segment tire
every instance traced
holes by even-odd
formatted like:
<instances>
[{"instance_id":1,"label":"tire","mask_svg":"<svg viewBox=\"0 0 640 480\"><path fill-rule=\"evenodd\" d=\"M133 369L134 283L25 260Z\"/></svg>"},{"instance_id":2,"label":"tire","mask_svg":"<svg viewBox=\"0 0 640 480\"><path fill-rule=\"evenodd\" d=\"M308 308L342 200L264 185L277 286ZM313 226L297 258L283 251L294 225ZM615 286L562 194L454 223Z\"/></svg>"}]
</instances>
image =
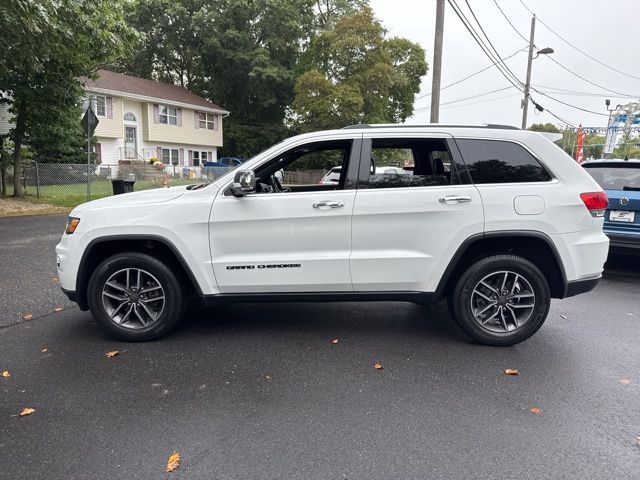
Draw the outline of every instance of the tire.
<instances>
[{"instance_id":1,"label":"tire","mask_svg":"<svg viewBox=\"0 0 640 480\"><path fill-rule=\"evenodd\" d=\"M97 268L89 280L87 296L90 311L101 327L118 340L131 341L147 341L157 339L169 332L182 317L185 303L185 294L176 276L166 264L150 255L134 252L128 252L115 255L104 260ZM141 272L139 279L137 272Z\"/></svg>"},{"instance_id":2,"label":"tire","mask_svg":"<svg viewBox=\"0 0 640 480\"><path fill-rule=\"evenodd\" d=\"M496 255L478 261L469 267L460 277L449 300L452 307L455 321L465 334L478 343L495 346L510 346L528 339L542 326L548 314L550 305L550 290L547 280L540 270L531 262L521 257L510 255Z\"/></svg>"}]
</instances>

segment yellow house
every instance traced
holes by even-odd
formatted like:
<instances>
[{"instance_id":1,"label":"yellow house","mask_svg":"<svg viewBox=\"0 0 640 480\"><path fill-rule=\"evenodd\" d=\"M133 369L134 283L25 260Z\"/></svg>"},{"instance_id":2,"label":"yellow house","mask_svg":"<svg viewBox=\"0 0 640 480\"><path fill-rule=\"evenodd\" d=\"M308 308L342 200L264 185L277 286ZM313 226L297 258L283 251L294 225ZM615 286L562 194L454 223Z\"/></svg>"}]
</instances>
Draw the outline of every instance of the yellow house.
<instances>
[{"instance_id":1,"label":"yellow house","mask_svg":"<svg viewBox=\"0 0 640 480\"><path fill-rule=\"evenodd\" d=\"M132 162L145 161L156 158L166 164L194 166L217 161L217 149L223 145L222 121L230 112L181 87L100 69L97 80L84 80L85 88L99 120L95 133L97 139L96 150L97 161L105 165L117 165L122 161Z\"/></svg>"}]
</instances>

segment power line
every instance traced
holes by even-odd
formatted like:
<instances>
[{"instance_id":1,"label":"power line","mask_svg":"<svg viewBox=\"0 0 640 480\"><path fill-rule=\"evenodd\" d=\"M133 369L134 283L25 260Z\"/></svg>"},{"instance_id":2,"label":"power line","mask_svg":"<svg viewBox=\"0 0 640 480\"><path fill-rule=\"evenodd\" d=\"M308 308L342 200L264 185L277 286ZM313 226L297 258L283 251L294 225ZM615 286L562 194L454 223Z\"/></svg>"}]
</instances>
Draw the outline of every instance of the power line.
<instances>
[{"instance_id":1,"label":"power line","mask_svg":"<svg viewBox=\"0 0 640 480\"><path fill-rule=\"evenodd\" d=\"M483 95L487 95L490 93L496 93L495 92L487 92L487 93L464 99L460 99L453 102L449 102L441 106L444 108L450 108L463 107L471 105L491 102L507 98L511 98L515 96L519 96L521 94L513 94L480 100L479 101L463 103L452 105L452 103L462 102L463 100L467 100L471 98L479 97ZM422 107L414 109L414 112L418 111L422 111L429 110L431 107ZM510 86L506 88L514 88ZM499 91L504 89L500 89Z\"/></svg>"},{"instance_id":2,"label":"power line","mask_svg":"<svg viewBox=\"0 0 640 480\"><path fill-rule=\"evenodd\" d=\"M446 105L456 103L467 100L473 99L502 91L509 89L514 88L513 86L509 85L508 86L483 93L464 98L447 102L443 103L442 104L442 105Z\"/></svg>"},{"instance_id":3,"label":"power line","mask_svg":"<svg viewBox=\"0 0 640 480\"><path fill-rule=\"evenodd\" d=\"M575 123L569 122L558 115L547 109L543 109L531 96L529 97L531 101L535 106L540 108L548 113L558 120L565 124L574 127L578 126Z\"/></svg>"},{"instance_id":4,"label":"power line","mask_svg":"<svg viewBox=\"0 0 640 480\"><path fill-rule=\"evenodd\" d=\"M590 110L580 107L571 104L553 97L552 96L533 87L530 88L539 94L551 99L552 100L570 107L579 110L596 115L608 117L608 114L603 113Z\"/></svg>"},{"instance_id":5,"label":"power line","mask_svg":"<svg viewBox=\"0 0 640 480\"><path fill-rule=\"evenodd\" d=\"M447 85L440 89L443 90L456 85L473 77L495 66L493 62L490 65L463 78ZM527 49L520 49L503 59L506 60L512 58L521 52ZM415 101L416 100L427 97L431 95L431 92L423 95L416 97Z\"/></svg>"},{"instance_id":6,"label":"power line","mask_svg":"<svg viewBox=\"0 0 640 480\"><path fill-rule=\"evenodd\" d=\"M486 56L491 60L502 75L515 87L522 92L522 82L510 72L511 76L503 70L502 66L492 53L484 43L463 13L455 2L455 0L448 0L448 2L456 14L467 30Z\"/></svg>"},{"instance_id":7,"label":"power line","mask_svg":"<svg viewBox=\"0 0 640 480\"><path fill-rule=\"evenodd\" d=\"M494 1L494 3L505 19L516 33L528 44L529 43L529 39L528 39L522 34L519 31L514 25L499 5L496 0L492 0Z\"/></svg>"},{"instance_id":8,"label":"power line","mask_svg":"<svg viewBox=\"0 0 640 480\"><path fill-rule=\"evenodd\" d=\"M564 95L587 96L593 96L602 97L604 93L600 92L588 92L572 90L568 89L564 89L556 87L537 84L536 86L540 88L544 88L553 92L550 92L559 95ZM640 95L621 95L617 97L618 98L640 98ZM614 95L613 98L616 98Z\"/></svg>"},{"instance_id":9,"label":"power line","mask_svg":"<svg viewBox=\"0 0 640 480\"><path fill-rule=\"evenodd\" d=\"M591 81L575 72L562 64L550 56L545 54L545 57L576 77L592 85L602 89L608 92L630 97L635 97L634 95L628 94L621 92L616 91L603 86ZM525 38L523 34L520 33L500 7L498 3L494 0L494 2L504 17L513 29L521 38ZM532 11L520 0L523 5L532 15L535 15L533 11ZM546 27L549 28L545 23L536 16L536 19Z\"/></svg>"},{"instance_id":10,"label":"power line","mask_svg":"<svg viewBox=\"0 0 640 480\"><path fill-rule=\"evenodd\" d=\"M545 55L545 57L576 77L592 85L607 91L608 92L630 97L633 97L633 95L622 92L616 91L603 86L591 81L584 77L578 74L562 64L557 61L549 55Z\"/></svg>"},{"instance_id":11,"label":"power line","mask_svg":"<svg viewBox=\"0 0 640 480\"><path fill-rule=\"evenodd\" d=\"M515 78L519 81L518 77L512 72L505 62L501 57L498 51L495 47L486 33L480 22L474 12L470 5L468 0L465 0L466 5L485 38L495 53L497 57L501 62L506 70Z\"/></svg>"},{"instance_id":12,"label":"power line","mask_svg":"<svg viewBox=\"0 0 640 480\"><path fill-rule=\"evenodd\" d=\"M550 31L565 43L573 48L580 53L594 61L599 64L611 70L626 76L632 78L640 80L640 77L624 72L614 67L608 65L597 59L574 45L559 34L548 25L539 18L541 17L537 17L537 20ZM522 1L524 0L519 0L522 5L526 9L532 14L535 13Z\"/></svg>"}]
</instances>

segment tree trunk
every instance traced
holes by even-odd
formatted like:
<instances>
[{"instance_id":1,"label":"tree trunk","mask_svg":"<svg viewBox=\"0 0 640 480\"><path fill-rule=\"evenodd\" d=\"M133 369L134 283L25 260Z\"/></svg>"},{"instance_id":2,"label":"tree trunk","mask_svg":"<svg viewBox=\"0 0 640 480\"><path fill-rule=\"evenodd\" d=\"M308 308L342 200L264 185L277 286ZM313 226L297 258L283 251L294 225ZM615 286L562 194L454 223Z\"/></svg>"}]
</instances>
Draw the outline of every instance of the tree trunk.
<instances>
[{"instance_id":1,"label":"tree trunk","mask_svg":"<svg viewBox=\"0 0 640 480\"><path fill-rule=\"evenodd\" d=\"M21 151L25 130L25 121L26 107L23 100L19 100L14 131L14 150L13 154L14 170L14 176L13 180L14 188L14 197L24 197L24 192L23 185L21 179L22 162Z\"/></svg>"}]
</instances>

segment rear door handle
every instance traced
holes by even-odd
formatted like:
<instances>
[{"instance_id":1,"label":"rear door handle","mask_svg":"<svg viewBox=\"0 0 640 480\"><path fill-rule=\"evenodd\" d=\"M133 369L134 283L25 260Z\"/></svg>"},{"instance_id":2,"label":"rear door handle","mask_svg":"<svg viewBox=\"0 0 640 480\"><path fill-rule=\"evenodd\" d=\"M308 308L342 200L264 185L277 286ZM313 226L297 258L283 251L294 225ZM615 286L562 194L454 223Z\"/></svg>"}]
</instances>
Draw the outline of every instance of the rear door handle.
<instances>
[{"instance_id":1,"label":"rear door handle","mask_svg":"<svg viewBox=\"0 0 640 480\"><path fill-rule=\"evenodd\" d=\"M340 201L320 201L322 202L317 202L313 204L313 208L318 208L318 209L323 207L334 208L339 208L344 207L344 202Z\"/></svg>"},{"instance_id":2,"label":"rear door handle","mask_svg":"<svg viewBox=\"0 0 640 480\"><path fill-rule=\"evenodd\" d=\"M472 201L472 198L469 196L461 196L451 195L449 196L441 197L439 198L439 202L443 204L462 203L468 203Z\"/></svg>"}]
</instances>

